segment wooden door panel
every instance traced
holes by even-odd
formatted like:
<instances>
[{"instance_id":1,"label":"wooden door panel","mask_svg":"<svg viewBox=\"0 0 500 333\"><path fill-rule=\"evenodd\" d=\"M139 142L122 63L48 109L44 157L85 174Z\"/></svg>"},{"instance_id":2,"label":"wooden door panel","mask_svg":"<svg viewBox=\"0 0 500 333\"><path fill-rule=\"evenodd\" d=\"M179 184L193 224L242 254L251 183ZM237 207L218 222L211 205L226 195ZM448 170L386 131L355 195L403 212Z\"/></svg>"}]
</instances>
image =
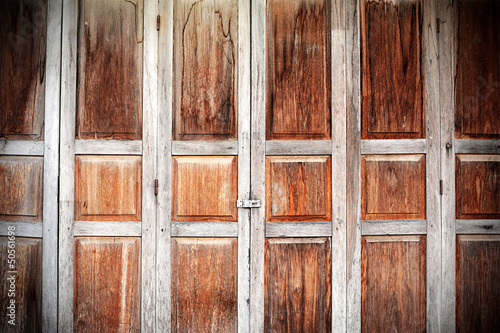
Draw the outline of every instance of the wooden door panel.
<instances>
[{"instance_id":1,"label":"wooden door panel","mask_svg":"<svg viewBox=\"0 0 500 333\"><path fill-rule=\"evenodd\" d=\"M457 315L457 332L500 332L500 235L491 236L477 235L461 235L457 237L457 271L456 275Z\"/></svg>"},{"instance_id":2,"label":"wooden door panel","mask_svg":"<svg viewBox=\"0 0 500 333\"><path fill-rule=\"evenodd\" d=\"M423 6L421 0L398 0L389 2L381 0L374 1L364 0L361 3L362 77L362 139L373 139L423 138L425 134L424 119L424 88L422 57L422 34Z\"/></svg>"},{"instance_id":3,"label":"wooden door panel","mask_svg":"<svg viewBox=\"0 0 500 333\"><path fill-rule=\"evenodd\" d=\"M387 220L410 219L425 219L425 155L364 155L361 160L361 195L362 203L361 220Z\"/></svg>"},{"instance_id":4,"label":"wooden door panel","mask_svg":"<svg viewBox=\"0 0 500 333\"><path fill-rule=\"evenodd\" d=\"M2 16L0 26L0 139L31 139L38 140L43 139L43 125L45 69L45 59L47 20L47 0L24 0L20 1L0 1L0 12Z\"/></svg>"},{"instance_id":5,"label":"wooden door panel","mask_svg":"<svg viewBox=\"0 0 500 333\"><path fill-rule=\"evenodd\" d=\"M74 244L75 248L74 293L74 332L96 332L100 331L127 332L140 332L140 264L141 242L139 237L76 237Z\"/></svg>"},{"instance_id":6,"label":"wooden door panel","mask_svg":"<svg viewBox=\"0 0 500 333\"><path fill-rule=\"evenodd\" d=\"M425 332L426 326L426 236L364 236L362 240L361 269L362 324L362 332Z\"/></svg>"},{"instance_id":7,"label":"wooden door panel","mask_svg":"<svg viewBox=\"0 0 500 333\"><path fill-rule=\"evenodd\" d=\"M77 118L76 135L77 139L141 139L142 135L142 18L143 9L138 7L143 1L107 0L79 0L78 55L79 55L78 68Z\"/></svg>"},{"instance_id":8,"label":"wooden door panel","mask_svg":"<svg viewBox=\"0 0 500 333\"><path fill-rule=\"evenodd\" d=\"M237 130L236 112L237 108L237 81L236 71L237 67L238 23L237 1L229 0L214 0L204 1L182 0L174 2L174 134L174 139L178 140L221 139L235 139Z\"/></svg>"},{"instance_id":9,"label":"wooden door panel","mask_svg":"<svg viewBox=\"0 0 500 333\"><path fill-rule=\"evenodd\" d=\"M280 332L329 332L331 328L331 263L330 238L267 238L265 245L265 331Z\"/></svg>"},{"instance_id":10,"label":"wooden door panel","mask_svg":"<svg viewBox=\"0 0 500 333\"><path fill-rule=\"evenodd\" d=\"M2 320L0 320L0 331L5 332L42 332L42 299L41 295L42 291L41 287L42 279L42 239L24 238L16 237L14 242L15 246L15 262L14 267L9 267L7 260L9 257L9 239L6 237L0 237L0 257L3 261L0 266L0 275L2 278L0 285L0 311L2 311ZM9 313L8 308L11 300L15 300L15 326L11 326L7 321L11 319L7 315ZM15 288L11 287L11 280L9 278L15 276ZM11 289L14 289L14 297L10 298L9 294L12 293ZM8 271L16 271L15 275Z\"/></svg>"},{"instance_id":11,"label":"wooden door panel","mask_svg":"<svg viewBox=\"0 0 500 333\"><path fill-rule=\"evenodd\" d=\"M331 138L330 73L330 15L329 2L324 0L268 0L267 5L267 78L266 135L267 139L327 139Z\"/></svg>"},{"instance_id":12,"label":"wooden door panel","mask_svg":"<svg viewBox=\"0 0 500 333\"><path fill-rule=\"evenodd\" d=\"M172 331L177 332L236 332L237 326L237 238L172 238Z\"/></svg>"},{"instance_id":13,"label":"wooden door panel","mask_svg":"<svg viewBox=\"0 0 500 333\"><path fill-rule=\"evenodd\" d=\"M141 221L141 156L81 155L75 157L75 220L86 221Z\"/></svg>"},{"instance_id":14,"label":"wooden door panel","mask_svg":"<svg viewBox=\"0 0 500 333\"><path fill-rule=\"evenodd\" d=\"M0 220L8 221L29 222L42 222L42 199L43 157L23 156L0 156Z\"/></svg>"}]
</instances>

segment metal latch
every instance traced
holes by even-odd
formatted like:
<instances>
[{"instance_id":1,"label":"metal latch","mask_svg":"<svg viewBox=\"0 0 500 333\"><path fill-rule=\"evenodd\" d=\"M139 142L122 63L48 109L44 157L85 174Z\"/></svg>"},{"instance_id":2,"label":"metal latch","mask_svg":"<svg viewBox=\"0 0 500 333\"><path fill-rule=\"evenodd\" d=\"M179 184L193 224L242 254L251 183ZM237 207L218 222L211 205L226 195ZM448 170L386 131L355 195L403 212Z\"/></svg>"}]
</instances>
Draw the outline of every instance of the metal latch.
<instances>
[{"instance_id":1,"label":"metal latch","mask_svg":"<svg viewBox=\"0 0 500 333\"><path fill-rule=\"evenodd\" d=\"M261 207L261 201L259 200L237 200L237 207L240 208L256 208Z\"/></svg>"}]
</instances>

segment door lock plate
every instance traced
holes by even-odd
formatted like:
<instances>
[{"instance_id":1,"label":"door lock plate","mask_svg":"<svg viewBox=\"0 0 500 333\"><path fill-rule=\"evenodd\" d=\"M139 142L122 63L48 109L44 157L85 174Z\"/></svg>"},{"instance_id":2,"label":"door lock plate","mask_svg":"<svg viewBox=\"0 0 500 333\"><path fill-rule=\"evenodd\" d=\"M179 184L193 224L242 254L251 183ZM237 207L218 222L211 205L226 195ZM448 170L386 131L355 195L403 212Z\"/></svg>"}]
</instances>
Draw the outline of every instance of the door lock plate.
<instances>
[{"instance_id":1,"label":"door lock plate","mask_svg":"<svg viewBox=\"0 0 500 333\"><path fill-rule=\"evenodd\" d=\"M256 208L261 207L261 201L259 200L237 200L237 207L240 208Z\"/></svg>"}]
</instances>

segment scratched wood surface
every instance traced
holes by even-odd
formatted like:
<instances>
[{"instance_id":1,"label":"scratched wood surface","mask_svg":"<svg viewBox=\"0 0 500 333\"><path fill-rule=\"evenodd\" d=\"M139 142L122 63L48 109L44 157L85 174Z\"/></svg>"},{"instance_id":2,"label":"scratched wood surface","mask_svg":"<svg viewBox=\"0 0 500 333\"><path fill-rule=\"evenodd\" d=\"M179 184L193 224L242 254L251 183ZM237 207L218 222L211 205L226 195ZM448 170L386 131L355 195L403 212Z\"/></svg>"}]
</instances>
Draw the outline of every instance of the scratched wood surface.
<instances>
[{"instance_id":1,"label":"scratched wood surface","mask_svg":"<svg viewBox=\"0 0 500 333\"><path fill-rule=\"evenodd\" d=\"M330 88L331 84L330 39L330 6L329 1L321 0L269 0L267 4L266 38L267 42L267 68L266 135L267 139L331 139L331 95Z\"/></svg>"},{"instance_id":2,"label":"scratched wood surface","mask_svg":"<svg viewBox=\"0 0 500 333\"><path fill-rule=\"evenodd\" d=\"M456 60L455 124L456 128L455 133L456 138L487 139L500 138L500 24L498 19L500 15L500 2L496 0L462 0L457 2L458 12L456 22L457 35Z\"/></svg>"},{"instance_id":3,"label":"scratched wood surface","mask_svg":"<svg viewBox=\"0 0 500 333\"><path fill-rule=\"evenodd\" d=\"M475 236L467 235L457 236L457 245L456 249L457 259L456 283L457 319L457 332L496 332L500 331L500 239L499 235L489 236L479 235Z\"/></svg>"},{"instance_id":4,"label":"scratched wood surface","mask_svg":"<svg viewBox=\"0 0 500 333\"><path fill-rule=\"evenodd\" d=\"M238 23L238 2L231 0L185 0L174 2L174 139L179 140L235 139L237 135L237 122L236 118L237 102L237 80L236 71L237 67Z\"/></svg>"},{"instance_id":5,"label":"scratched wood surface","mask_svg":"<svg viewBox=\"0 0 500 333\"><path fill-rule=\"evenodd\" d=\"M77 113L76 136L79 139L141 139L142 135L142 15L141 1L109 0L79 0L78 52Z\"/></svg>"},{"instance_id":6,"label":"scratched wood surface","mask_svg":"<svg viewBox=\"0 0 500 333\"><path fill-rule=\"evenodd\" d=\"M423 13L421 0L393 0L389 1L381 0L362 0L361 5L362 81L362 139L383 139L424 138L424 103L422 59L422 25Z\"/></svg>"},{"instance_id":7,"label":"scratched wood surface","mask_svg":"<svg viewBox=\"0 0 500 333\"><path fill-rule=\"evenodd\" d=\"M367 236L362 238L362 267L361 276L362 284L361 288L362 294L362 332L425 332L426 328L426 245L425 236Z\"/></svg>"},{"instance_id":8,"label":"scratched wood surface","mask_svg":"<svg viewBox=\"0 0 500 333\"><path fill-rule=\"evenodd\" d=\"M2 258L0 265L0 276L2 280L0 283L0 310L2 314L0 317L0 331L5 333L16 332L42 332L42 300L41 296L42 268L42 240L40 239L15 237L15 263L14 268L8 266L8 237L0 237L0 258ZM8 311L7 307L11 299L15 299L15 326L9 325L7 315ZM10 281L9 279L13 274L15 277L15 297L9 298ZM16 271L16 274L9 273L9 271Z\"/></svg>"},{"instance_id":9,"label":"scratched wood surface","mask_svg":"<svg viewBox=\"0 0 500 333\"><path fill-rule=\"evenodd\" d=\"M22 0L20 1L0 1L0 11L1 15L0 26L0 138L11 139L29 139L38 140L43 139L43 124L45 73L45 61L47 18L47 0Z\"/></svg>"},{"instance_id":10,"label":"scratched wood surface","mask_svg":"<svg viewBox=\"0 0 500 333\"><path fill-rule=\"evenodd\" d=\"M172 323L171 328L173 332L236 332L237 328L237 238L172 238Z\"/></svg>"},{"instance_id":11,"label":"scratched wood surface","mask_svg":"<svg viewBox=\"0 0 500 333\"><path fill-rule=\"evenodd\" d=\"M265 253L265 332L329 332L331 328L331 259L330 238L270 238L266 240Z\"/></svg>"},{"instance_id":12,"label":"scratched wood surface","mask_svg":"<svg viewBox=\"0 0 500 333\"><path fill-rule=\"evenodd\" d=\"M74 243L75 248L74 275L74 332L140 332L140 263L141 243L140 238L132 237L112 237L84 238L76 237Z\"/></svg>"}]
</instances>

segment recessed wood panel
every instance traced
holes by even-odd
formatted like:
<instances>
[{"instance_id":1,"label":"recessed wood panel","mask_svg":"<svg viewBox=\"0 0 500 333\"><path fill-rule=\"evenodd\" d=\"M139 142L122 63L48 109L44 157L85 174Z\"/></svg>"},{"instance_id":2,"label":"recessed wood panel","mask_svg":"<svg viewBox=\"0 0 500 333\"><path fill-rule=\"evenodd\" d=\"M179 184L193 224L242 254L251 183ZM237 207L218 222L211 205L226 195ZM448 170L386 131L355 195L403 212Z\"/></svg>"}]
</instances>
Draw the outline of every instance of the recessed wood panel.
<instances>
[{"instance_id":1,"label":"recessed wood panel","mask_svg":"<svg viewBox=\"0 0 500 333\"><path fill-rule=\"evenodd\" d=\"M234 0L210 0L206 1L183 0L174 2L174 139L181 140L232 139L236 138L237 129L236 112L237 106L236 79L238 35L238 2Z\"/></svg>"},{"instance_id":2,"label":"recessed wood panel","mask_svg":"<svg viewBox=\"0 0 500 333\"><path fill-rule=\"evenodd\" d=\"M119 237L83 238L77 237L75 241L74 274L74 332L140 332L140 257L141 253L140 244L140 238L130 237Z\"/></svg>"},{"instance_id":3,"label":"recessed wood panel","mask_svg":"<svg viewBox=\"0 0 500 333\"><path fill-rule=\"evenodd\" d=\"M266 158L266 221L270 222L281 221L331 221L331 158L328 156L303 156L299 157L279 156L271 156Z\"/></svg>"},{"instance_id":4,"label":"recessed wood panel","mask_svg":"<svg viewBox=\"0 0 500 333\"><path fill-rule=\"evenodd\" d=\"M266 133L267 139L327 139L331 137L330 78L330 5L328 0L268 0L267 7L266 37L267 41L267 78Z\"/></svg>"},{"instance_id":5,"label":"recessed wood panel","mask_svg":"<svg viewBox=\"0 0 500 333\"><path fill-rule=\"evenodd\" d=\"M492 236L474 235L457 236L457 271L456 275L457 319L457 332L500 332L500 236L496 235Z\"/></svg>"},{"instance_id":6,"label":"recessed wood panel","mask_svg":"<svg viewBox=\"0 0 500 333\"><path fill-rule=\"evenodd\" d=\"M457 53L456 58L457 74L456 79L455 106L456 138L462 138L489 139L500 138L500 25L499 21L500 13L500 2L496 0L460 0L457 5L458 9L457 20Z\"/></svg>"},{"instance_id":7,"label":"recessed wood panel","mask_svg":"<svg viewBox=\"0 0 500 333\"><path fill-rule=\"evenodd\" d=\"M237 238L172 238L172 332L236 332L237 328Z\"/></svg>"},{"instance_id":8,"label":"recessed wood panel","mask_svg":"<svg viewBox=\"0 0 500 333\"><path fill-rule=\"evenodd\" d=\"M362 188L362 209L361 216L362 220L388 220L411 219L425 219L425 159L424 155L366 155L361 158Z\"/></svg>"},{"instance_id":9,"label":"recessed wood panel","mask_svg":"<svg viewBox=\"0 0 500 333\"><path fill-rule=\"evenodd\" d=\"M143 1L135 0L130 1L118 0L103 1L99 0L79 0L78 60L77 116L76 137L80 139L140 139L142 135L142 35L143 9L139 7Z\"/></svg>"},{"instance_id":10,"label":"recessed wood panel","mask_svg":"<svg viewBox=\"0 0 500 333\"><path fill-rule=\"evenodd\" d=\"M237 209L236 205L237 195L237 157L233 156L179 156L173 158L173 175L172 179L173 183L172 218L175 221L237 221Z\"/></svg>"},{"instance_id":11,"label":"recessed wood panel","mask_svg":"<svg viewBox=\"0 0 500 333\"><path fill-rule=\"evenodd\" d=\"M0 156L0 220L9 221L38 222L42 222L42 199L43 157L14 156Z\"/></svg>"},{"instance_id":12,"label":"recessed wood panel","mask_svg":"<svg viewBox=\"0 0 500 333\"><path fill-rule=\"evenodd\" d=\"M457 155L456 160L456 219L500 219L500 155Z\"/></svg>"},{"instance_id":13,"label":"recessed wood panel","mask_svg":"<svg viewBox=\"0 0 500 333\"><path fill-rule=\"evenodd\" d=\"M44 98L46 39L47 17L47 0L20 0L18 1L0 1L0 8L1 17L0 24L0 139L42 139Z\"/></svg>"},{"instance_id":14,"label":"recessed wood panel","mask_svg":"<svg viewBox=\"0 0 500 333\"><path fill-rule=\"evenodd\" d=\"M330 242L329 238L271 238L266 240L265 255L265 332L329 332L331 328L331 265Z\"/></svg>"},{"instance_id":15,"label":"recessed wood panel","mask_svg":"<svg viewBox=\"0 0 500 333\"><path fill-rule=\"evenodd\" d=\"M422 30L423 10L421 0L361 0L362 73L362 139L373 139L423 138L425 134L424 117L424 94L423 90L424 82L422 64Z\"/></svg>"},{"instance_id":16,"label":"recessed wood panel","mask_svg":"<svg viewBox=\"0 0 500 333\"><path fill-rule=\"evenodd\" d=\"M42 299L41 295L42 257L42 239L21 238L17 237L9 243L8 237L0 237L0 258L2 258L0 265L0 276L2 279L0 283L0 310L2 314L0 317L0 332L42 332ZM8 316L11 299L15 301L15 326L10 325L8 321L12 318ZM11 244L15 244L15 254L10 254L15 256L15 263L9 261L9 251L13 250Z\"/></svg>"},{"instance_id":17,"label":"recessed wood panel","mask_svg":"<svg viewBox=\"0 0 500 333\"><path fill-rule=\"evenodd\" d=\"M426 332L426 253L425 236L367 236L362 238L361 288L362 296L362 332Z\"/></svg>"},{"instance_id":18,"label":"recessed wood panel","mask_svg":"<svg viewBox=\"0 0 500 333\"><path fill-rule=\"evenodd\" d=\"M75 169L75 220L88 221L139 221L141 217L141 156L76 156Z\"/></svg>"}]
</instances>

